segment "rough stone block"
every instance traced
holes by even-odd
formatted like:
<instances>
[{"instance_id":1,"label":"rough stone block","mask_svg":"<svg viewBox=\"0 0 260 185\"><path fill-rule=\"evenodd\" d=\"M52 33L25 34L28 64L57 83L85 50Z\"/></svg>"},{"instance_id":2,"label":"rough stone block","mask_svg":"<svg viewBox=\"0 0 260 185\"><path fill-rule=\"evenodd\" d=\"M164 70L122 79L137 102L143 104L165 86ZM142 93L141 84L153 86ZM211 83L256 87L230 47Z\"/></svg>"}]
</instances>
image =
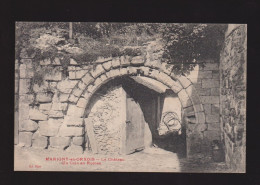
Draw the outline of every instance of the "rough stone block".
<instances>
[{"instance_id":1,"label":"rough stone block","mask_svg":"<svg viewBox=\"0 0 260 185\"><path fill-rule=\"evenodd\" d=\"M83 118L80 118L72 116L65 116L64 120L64 124L71 126L83 126Z\"/></svg>"},{"instance_id":2,"label":"rough stone block","mask_svg":"<svg viewBox=\"0 0 260 185\"><path fill-rule=\"evenodd\" d=\"M40 61L40 65L44 65L45 66L46 65L50 65L51 64L51 60L48 58L49 59L45 59Z\"/></svg>"},{"instance_id":3,"label":"rough stone block","mask_svg":"<svg viewBox=\"0 0 260 185\"><path fill-rule=\"evenodd\" d=\"M60 71L52 71L50 74L48 73L45 74L44 78L45 80L56 81L61 81L62 79L62 72Z\"/></svg>"},{"instance_id":4,"label":"rough stone block","mask_svg":"<svg viewBox=\"0 0 260 185\"><path fill-rule=\"evenodd\" d=\"M48 103L52 101L53 94L51 93L38 93L36 96L36 101L40 103Z\"/></svg>"},{"instance_id":5,"label":"rough stone block","mask_svg":"<svg viewBox=\"0 0 260 185\"><path fill-rule=\"evenodd\" d=\"M47 120L48 116L42 113L37 109L30 109L29 112L29 118L32 120Z\"/></svg>"},{"instance_id":6,"label":"rough stone block","mask_svg":"<svg viewBox=\"0 0 260 185\"><path fill-rule=\"evenodd\" d=\"M106 62L102 64L104 69L107 71L109 71L110 70L112 65L112 61L107 61L109 62Z\"/></svg>"},{"instance_id":7,"label":"rough stone block","mask_svg":"<svg viewBox=\"0 0 260 185\"><path fill-rule=\"evenodd\" d=\"M107 78L106 74L104 74L99 77L103 83L107 82L108 80L108 76Z\"/></svg>"},{"instance_id":8,"label":"rough stone block","mask_svg":"<svg viewBox=\"0 0 260 185\"><path fill-rule=\"evenodd\" d=\"M208 131L204 131L204 134L203 132L205 139L206 139L210 141L210 142L214 140L220 140L220 132L219 131L215 131L207 130Z\"/></svg>"},{"instance_id":9,"label":"rough stone block","mask_svg":"<svg viewBox=\"0 0 260 185\"><path fill-rule=\"evenodd\" d=\"M194 82L192 81L193 86L197 89L202 88L202 83L200 78L198 81ZM190 78L190 80L191 80L191 79Z\"/></svg>"},{"instance_id":10,"label":"rough stone block","mask_svg":"<svg viewBox=\"0 0 260 185\"><path fill-rule=\"evenodd\" d=\"M61 60L57 57L56 56L52 62L52 65L56 66L60 66L61 65L60 61Z\"/></svg>"},{"instance_id":11,"label":"rough stone block","mask_svg":"<svg viewBox=\"0 0 260 185\"><path fill-rule=\"evenodd\" d=\"M24 103L19 103L19 122L21 122L23 120L29 120L29 111L30 109L28 104Z\"/></svg>"},{"instance_id":12,"label":"rough stone block","mask_svg":"<svg viewBox=\"0 0 260 185\"><path fill-rule=\"evenodd\" d=\"M220 121L220 116L218 115L206 115L206 122L209 123L215 123Z\"/></svg>"},{"instance_id":13,"label":"rough stone block","mask_svg":"<svg viewBox=\"0 0 260 185\"><path fill-rule=\"evenodd\" d=\"M87 92L92 93L94 90L94 85L89 85L87 88Z\"/></svg>"},{"instance_id":14,"label":"rough stone block","mask_svg":"<svg viewBox=\"0 0 260 185\"><path fill-rule=\"evenodd\" d=\"M112 59L112 67L115 68L120 67L120 61L119 57L116 57Z\"/></svg>"},{"instance_id":15,"label":"rough stone block","mask_svg":"<svg viewBox=\"0 0 260 185\"><path fill-rule=\"evenodd\" d=\"M80 71L76 71L75 74L75 78L77 79L81 79L87 72L87 70L78 70Z\"/></svg>"},{"instance_id":16,"label":"rough stone block","mask_svg":"<svg viewBox=\"0 0 260 185\"><path fill-rule=\"evenodd\" d=\"M95 85L96 87L103 83L102 79L100 77L96 79L94 83L94 87Z\"/></svg>"},{"instance_id":17,"label":"rough stone block","mask_svg":"<svg viewBox=\"0 0 260 185\"><path fill-rule=\"evenodd\" d=\"M33 91L37 93L40 92L47 92L49 89L49 83L46 81L44 81L42 85L39 86L38 84L34 84L33 87Z\"/></svg>"},{"instance_id":18,"label":"rough stone block","mask_svg":"<svg viewBox=\"0 0 260 185\"><path fill-rule=\"evenodd\" d=\"M77 79L76 76L76 72L74 71L69 71L69 79L72 80L76 80Z\"/></svg>"},{"instance_id":19,"label":"rough stone block","mask_svg":"<svg viewBox=\"0 0 260 185\"><path fill-rule=\"evenodd\" d=\"M137 69L139 68L136 67L131 66L127 67L127 69L128 70L130 75L134 75L137 74Z\"/></svg>"},{"instance_id":20,"label":"rough stone block","mask_svg":"<svg viewBox=\"0 0 260 185\"><path fill-rule=\"evenodd\" d=\"M21 120L19 123L19 130L22 131L36 131L38 129L38 125L35 121L29 120Z\"/></svg>"},{"instance_id":21,"label":"rough stone block","mask_svg":"<svg viewBox=\"0 0 260 185\"><path fill-rule=\"evenodd\" d=\"M220 91L219 88L211 88L211 95L220 95Z\"/></svg>"},{"instance_id":22,"label":"rough stone block","mask_svg":"<svg viewBox=\"0 0 260 185\"><path fill-rule=\"evenodd\" d=\"M61 111L65 111L67 108L67 103L65 103L53 102L52 107L51 109L54 110Z\"/></svg>"},{"instance_id":23,"label":"rough stone block","mask_svg":"<svg viewBox=\"0 0 260 185\"><path fill-rule=\"evenodd\" d=\"M118 69L115 69L111 70L108 72L107 73L108 78L113 78L119 76L120 76L120 70Z\"/></svg>"},{"instance_id":24,"label":"rough stone block","mask_svg":"<svg viewBox=\"0 0 260 185\"><path fill-rule=\"evenodd\" d=\"M57 88L57 83L59 82L49 82L49 87L52 92L55 92Z\"/></svg>"},{"instance_id":25,"label":"rough stone block","mask_svg":"<svg viewBox=\"0 0 260 185\"><path fill-rule=\"evenodd\" d=\"M183 87L184 88L186 88L190 86L191 85L191 81L187 78L183 76L179 76L178 79L178 80L181 84Z\"/></svg>"},{"instance_id":26,"label":"rough stone block","mask_svg":"<svg viewBox=\"0 0 260 185\"><path fill-rule=\"evenodd\" d=\"M56 136L58 133L60 127L63 121L63 119L50 119L47 121L39 121L39 131L42 136Z\"/></svg>"},{"instance_id":27,"label":"rough stone block","mask_svg":"<svg viewBox=\"0 0 260 185\"><path fill-rule=\"evenodd\" d=\"M146 60L146 63L145 61L144 66L148 66L148 67L160 69L161 65L161 62L158 60Z\"/></svg>"},{"instance_id":28,"label":"rough stone block","mask_svg":"<svg viewBox=\"0 0 260 185\"><path fill-rule=\"evenodd\" d=\"M127 68L120 68L120 76L127 75L128 73L128 72Z\"/></svg>"},{"instance_id":29,"label":"rough stone block","mask_svg":"<svg viewBox=\"0 0 260 185\"><path fill-rule=\"evenodd\" d=\"M205 88L196 88L197 91L199 95L206 96L210 96L211 94L211 89L207 88L203 89Z\"/></svg>"},{"instance_id":30,"label":"rough stone block","mask_svg":"<svg viewBox=\"0 0 260 185\"><path fill-rule=\"evenodd\" d=\"M76 103L77 103L78 99L78 97L77 97L73 94L71 94L69 98L69 102Z\"/></svg>"},{"instance_id":31,"label":"rough stone block","mask_svg":"<svg viewBox=\"0 0 260 185\"><path fill-rule=\"evenodd\" d=\"M37 148L39 148L43 149L47 147L48 141L47 137L43 136L42 137L39 133L39 131L38 131L34 133L32 137L32 147Z\"/></svg>"},{"instance_id":32,"label":"rough stone block","mask_svg":"<svg viewBox=\"0 0 260 185\"><path fill-rule=\"evenodd\" d=\"M219 104L212 104L211 107L211 114L215 115L219 115L220 111Z\"/></svg>"},{"instance_id":33,"label":"rough stone block","mask_svg":"<svg viewBox=\"0 0 260 185\"><path fill-rule=\"evenodd\" d=\"M218 104L219 102L219 96L200 96L201 102L204 104Z\"/></svg>"},{"instance_id":34,"label":"rough stone block","mask_svg":"<svg viewBox=\"0 0 260 185\"><path fill-rule=\"evenodd\" d=\"M65 93L70 93L75 86L78 82L76 81L74 81L67 79L65 80L64 80L60 82L58 82L57 87L60 92Z\"/></svg>"},{"instance_id":35,"label":"rough stone block","mask_svg":"<svg viewBox=\"0 0 260 185\"><path fill-rule=\"evenodd\" d=\"M95 67L96 68L90 71L91 75L95 78L99 76L103 73L105 72L105 71L101 64L100 64Z\"/></svg>"},{"instance_id":36,"label":"rough stone block","mask_svg":"<svg viewBox=\"0 0 260 185\"><path fill-rule=\"evenodd\" d=\"M63 118L64 116L63 112L59 110L60 111L56 110L51 110L49 113L49 118Z\"/></svg>"},{"instance_id":37,"label":"rough stone block","mask_svg":"<svg viewBox=\"0 0 260 185\"><path fill-rule=\"evenodd\" d=\"M195 87L194 86L190 86L185 89L185 90L190 98L193 104L196 105L200 104L201 102L200 103L200 98L196 91Z\"/></svg>"},{"instance_id":38,"label":"rough stone block","mask_svg":"<svg viewBox=\"0 0 260 185\"><path fill-rule=\"evenodd\" d=\"M185 90L186 89L182 89L179 93L178 91L178 96L182 104L182 106L183 108L188 107L192 105L192 103L188 95Z\"/></svg>"},{"instance_id":39,"label":"rough stone block","mask_svg":"<svg viewBox=\"0 0 260 185\"><path fill-rule=\"evenodd\" d=\"M63 124L60 128L59 132L59 136L63 136L67 137L74 136L82 136L84 133L84 128L82 127L68 127L67 125Z\"/></svg>"},{"instance_id":40,"label":"rough stone block","mask_svg":"<svg viewBox=\"0 0 260 185\"><path fill-rule=\"evenodd\" d=\"M84 108L86 107L88 100L87 100L84 98L80 98L78 102L77 103L77 107Z\"/></svg>"},{"instance_id":41,"label":"rough stone block","mask_svg":"<svg viewBox=\"0 0 260 185\"><path fill-rule=\"evenodd\" d=\"M80 90L85 90L87 86L83 81L80 81L78 84L78 88L82 89Z\"/></svg>"},{"instance_id":42,"label":"rough stone block","mask_svg":"<svg viewBox=\"0 0 260 185\"><path fill-rule=\"evenodd\" d=\"M29 104L33 103L34 99L34 95L32 94L23 94L25 95L20 95L19 98L19 103L22 103Z\"/></svg>"},{"instance_id":43,"label":"rough stone block","mask_svg":"<svg viewBox=\"0 0 260 185\"><path fill-rule=\"evenodd\" d=\"M76 71L76 67L74 66L68 66L68 71L74 71L75 72Z\"/></svg>"},{"instance_id":44,"label":"rough stone block","mask_svg":"<svg viewBox=\"0 0 260 185\"><path fill-rule=\"evenodd\" d=\"M88 85L94 82L94 78L89 75L91 74L86 74L82 79L83 82L87 85Z\"/></svg>"},{"instance_id":45,"label":"rough stone block","mask_svg":"<svg viewBox=\"0 0 260 185\"><path fill-rule=\"evenodd\" d=\"M67 102L69 98L69 95L71 94L63 94L63 93L59 95L59 101L62 103Z\"/></svg>"},{"instance_id":46,"label":"rough stone block","mask_svg":"<svg viewBox=\"0 0 260 185\"><path fill-rule=\"evenodd\" d=\"M211 104L204 104L203 107L204 105L205 114L208 114L206 115L211 114Z\"/></svg>"},{"instance_id":47,"label":"rough stone block","mask_svg":"<svg viewBox=\"0 0 260 185\"><path fill-rule=\"evenodd\" d=\"M26 58L26 59L23 58L20 60L21 64L25 64L28 68L32 68L32 61L33 63L32 59L30 59Z\"/></svg>"},{"instance_id":48,"label":"rough stone block","mask_svg":"<svg viewBox=\"0 0 260 185\"><path fill-rule=\"evenodd\" d=\"M150 77L154 78L152 79L157 79L158 75L159 75L159 71L157 70L152 70L150 74ZM162 81L160 82L164 83ZM164 79L160 79L162 80Z\"/></svg>"},{"instance_id":49,"label":"rough stone block","mask_svg":"<svg viewBox=\"0 0 260 185\"><path fill-rule=\"evenodd\" d=\"M131 59L131 64L136 65L142 65L144 62L144 57L142 56L136 56Z\"/></svg>"},{"instance_id":50,"label":"rough stone block","mask_svg":"<svg viewBox=\"0 0 260 185\"><path fill-rule=\"evenodd\" d=\"M212 71L198 71L198 78L203 79L208 79L212 78Z\"/></svg>"},{"instance_id":51,"label":"rough stone block","mask_svg":"<svg viewBox=\"0 0 260 185\"><path fill-rule=\"evenodd\" d=\"M27 147L30 147L32 144L32 132L19 132L19 144L23 145Z\"/></svg>"},{"instance_id":52,"label":"rough stone block","mask_svg":"<svg viewBox=\"0 0 260 185\"><path fill-rule=\"evenodd\" d=\"M205 122L205 116L204 112L199 112L195 113L195 114L197 121L197 123L202 124L206 123Z\"/></svg>"},{"instance_id":53,"label":"rough stone block","mask_svg":"<svg viewBox=\"0 0 260 185\"><path fill-rule=\"evenodd\" d=\"M70 58L70 65L78 65L78 63L72 58Z\"/></svg>"},{"instance_id":54,"label":"rough stone block","mask_svg":"<svg viewBox=\"0 0 260 185\"><path fill-rule=\"evenodd\" d=\"M220 84L218 79L202 79L202 88L217 88L221 85Z\"/></svg>"},{"instance_id":55,"label":"rough stone block","mask_svg":"<svg viewBox=\"0 0 260 185\"><path fill-rule=\"evenodd\" d=\"M166 74L162 72L159 72L158 76L157 77L158 80L170 87L173 86L177 85L175 84L177 83L173 80L172 79L171 77Z\"/></svg>"},{"instance_id":56,"label":"rough stone block","mask_svg":"<svg viewBox=\"0 0 260 185\"><path fill-rule=\"evenodd\" d=\"M144 75L145 76L149 76L150 74L150 68L148 67L142 66L139 68L143 71ZM128 69L128 68L127 67L127 69Z\"/></svg>"},{"instance_id":57,"label":"rough stone block","mask_svg":"<svg viewBox=\"0 0 260 185\"><path fill-rule=\"evenodd\" d=\"M176 84L171 86L171 89L176 93L177 93L183 89L181 86L181 84L180 86L177 82Z\"/></svg>"},{"instance_id":58,"label":"rough stone block","mask_svg":"<svg viewBox=\"0 0 260 185\"><path fill-rule=\"evenodd\" d=\"M82 117L85 111L85 109L78 107L75 105L69 105L67 113L68 116Z\"/></svg>"},{"instance_id":59,"label":"rough stone block","mask_svg":"<svg viewBox=\"0 0 260 185\"><path fill-rule=\"evenodd\" d=\"M206 130L207 130L207 124L199 124L196 126L196 130L200 132L202 132Z\"/></svg>"},{"instance_id":60,"label":"rough stone block","mask_svg":"<svg viewBox=\"0 0 260 185\"><path fill-rule=\"evenodd\" d=\"M81 93L82 95L83 90L79 88L74 88L72 92L72 94L76 96L76 97L80 97Z\"/></svg>"},{"instance_id":61,"label":"rough stone block","mask_svg":"<svg viewBox=\"0 0 260 185\"><path fill-rule=\"evenodd\" d=\"M121 56L120 58L121 66L129 66L130 64L130 57L128 56Z\"/></svg>"},{"instance_id":62,"label":"rough stone block","mask_svg":"<svg viewBox=\"0 0 260 185\"><path fill-rule=\"evenodd\" d=\"M213 131L220 131L220 123L218 122L214 123L208 123L208 129L206 130Z\"/></svg>"},{"instance_id":63,"label":"rough stone block","mask_svg":"<svg viewBox=\"0 0 260 185\"><path fill-rule=\"evenodd\" d=\"M69 146L66 150L67 152L74 153L82 154L83 152L83 147L82 146L78 146L73 144Z\"/></svg>"},{"instance_id":64,"label":"rough stone block","mask_svg":"<svg viewBox=\"0 0 260 185\"><path fill-rule=\"evenodd\" d=\"M84 138L85 137L73 137L73 144L80 146L83 144Z\"/></svg>"},{"instance_id":65,"label":"rough stone block","mask_svg":"<svg viewBox=\"0 0 260 185\"><path fill-rule=\"evenodd\" d=\"M82 94L82 95L88 102L91 96L91 93L90 93L86 91ZM79 107L81 106L76 105Z\"/></svg>"},{"instance_id":66,"label":"rough stone block","mask_svg":"<svg viewBox=\"0 0 260 185\"><path fill-rule=\"evenodd\" d=\"M154 79L158 80L163 83L169 87L176 93L180 92L179 91L183 89L183 88L179 82L178 81L174 81L170 76L162 72L158 73L157 74L157 70L153 70L151 74L152 78L156 78Z\"/></svg>"},{"instance_id":67,"label":"rough stone block","mask_svg":"<svg viewBox=\"0 0 260 185\"><path fill-rule=\"evenodd\" d=\"M20 79L19 82L19 94L25 94L29 92L30 86L30 79Z\"/></svg>"},{"instance_id":68,"label":"rough stone block","mask_svg":"<svg viewBox=\"0 0 260 185\"><path fill-rule=\"evenodd\" d=\"M220 77L219 71L212 71L212 78L215 79L219 79Z\"/></svg>"},{"instance_id":69,"label":"rough stone block","mask_svg":"<svg viewBox=\"0 0 260 185\"><path fill-rule=\"evenodd\" d=\"M64 149L64 148L69 146L71 141L71 138L69 137L50 137L50 147L55 148L60 148Z\"/></svg>"},{"instance_id":70,"label":"rough stone block","mask_svg":"<svg viewBox=\"0 0 260 185\"><path fill-rule=\"evenodd\" d=\"M20 71L19 75L21 75L19 77L23 79L28 78L26 79L31 78L34 76L34 73L32 69L27 67L26 64L21 64L20 67Z\"/></svg>"}]
</instances>

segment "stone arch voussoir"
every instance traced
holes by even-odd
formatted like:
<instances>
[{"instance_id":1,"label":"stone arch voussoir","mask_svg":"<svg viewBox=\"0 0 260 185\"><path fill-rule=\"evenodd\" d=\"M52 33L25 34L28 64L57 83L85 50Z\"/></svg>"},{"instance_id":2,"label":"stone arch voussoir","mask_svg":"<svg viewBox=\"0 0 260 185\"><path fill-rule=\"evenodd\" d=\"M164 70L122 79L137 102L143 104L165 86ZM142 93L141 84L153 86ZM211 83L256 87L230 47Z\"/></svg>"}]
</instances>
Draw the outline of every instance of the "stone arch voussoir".
<instances>
[{"instance_id":1,"label":"stone arch voussoir","mask_svg":"<svg viewBox=\"0 0 260 185\"><path fill-rule=\"evenodd\" d=\"M166 65L158 61L147 61L140 56L135 57L123 56L121 57L115 57L110 60L103 63L98 64L95 68L86 73L79 81L72 91L69 98L69 104L66 116L72 116L78 118L83 118L85 117L84 113L90 100L92 96L102 85L115 78L122 76L136 76L138 75L148 77L156 80L162 83L171 89L177 94L181 102L187 125L192 125L188 127L194 128L193 131L202 132L206 129L205 125L205 114L198 94L197 93L195 88L190 80L184 76L178 76L172 73L171 67L166 67ZM194 132L190 132L191 135Z\"/></svg>"}]
</instances>

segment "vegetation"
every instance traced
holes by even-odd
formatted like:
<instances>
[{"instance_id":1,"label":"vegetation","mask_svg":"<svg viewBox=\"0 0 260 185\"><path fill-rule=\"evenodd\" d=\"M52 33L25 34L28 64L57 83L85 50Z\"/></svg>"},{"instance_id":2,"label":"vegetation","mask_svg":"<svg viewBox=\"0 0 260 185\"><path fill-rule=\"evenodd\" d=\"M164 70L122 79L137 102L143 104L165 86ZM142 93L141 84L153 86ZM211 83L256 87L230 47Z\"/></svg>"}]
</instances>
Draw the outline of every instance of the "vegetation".
<instances>
[{"instance_id":1,"label":"vegetation","mask_svg":"<svg viewBox=\"0 0 260 185\"><path fill-rule=\"evenodd\" d=\"M174 69L182 73L185 73L193 69L195 63L203 59L213 58L217 59L224 39L225 25L207 24L173 24L167 23L163 24L151 23L85 23L77 22L73 23L73 39L69 35L69 23L43 22L18 22L16 25L16 58L19 59L21 53L25 50L30 55L35 55L34 60L36 70L40 60L48 58L52 60L56 57L59 57L65 73L69 62L69 58L73 58L78 62L92 65L95 60L99 57L111 57L125 55L132 55L130 56L142 55L142 51L140 51L140 46L161 37L165 44L162 61L175 65Z\"/></svg>"}]
</instances>

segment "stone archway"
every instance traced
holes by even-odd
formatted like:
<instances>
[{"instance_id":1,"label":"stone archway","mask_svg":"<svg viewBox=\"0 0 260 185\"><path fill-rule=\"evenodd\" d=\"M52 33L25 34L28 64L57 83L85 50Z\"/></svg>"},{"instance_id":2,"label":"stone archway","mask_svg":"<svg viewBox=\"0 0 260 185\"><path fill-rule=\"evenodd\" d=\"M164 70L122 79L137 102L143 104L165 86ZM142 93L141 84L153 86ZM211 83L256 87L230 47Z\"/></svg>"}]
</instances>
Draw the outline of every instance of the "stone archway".
<instances>
[{"instance_id":1,"label":"stone archway","mask_svg":"<svg viewBox=\"0 0 260 185\"><path fill-rule=\"evenodd\" d=\"M194 154L203 152L203 132L206 128L204 110L194 86L185 76L177 76L172 71L173 66L170 66L157 60L150 60L150 58L146 56L137 56L135 57L124 56L120 57L116 57L106 61L97 64L96 67L87 72L79 81L72 91L69 97L69 103L66 115L64 119L64 123L60 129L66 132L81 133L82 135L84 124L87 124L87 118L84 123L85 111L92 96L102 85L115 78L123 76L143 76L151 78L164 84L175 93L177 94L182 106L187 128L187 156L190 157Z\"/></svg>"}]
</instances>

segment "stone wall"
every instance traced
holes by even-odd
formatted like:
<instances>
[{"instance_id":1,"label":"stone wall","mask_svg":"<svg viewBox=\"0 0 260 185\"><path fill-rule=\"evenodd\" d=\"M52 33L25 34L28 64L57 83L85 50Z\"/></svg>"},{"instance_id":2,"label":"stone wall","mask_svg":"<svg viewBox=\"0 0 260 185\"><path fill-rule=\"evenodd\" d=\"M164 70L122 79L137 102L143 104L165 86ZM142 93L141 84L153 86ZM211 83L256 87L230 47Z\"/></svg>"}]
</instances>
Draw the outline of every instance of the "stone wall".
<instances>
[{"instance_id":1,"label":"stone wall","mask_svg":"<svg viewBox=\"0 0 260 185\"><path fill-rule=\"evenodd\" d=\"M82 77L82 72L86 73L88 66L83 66L79 67L73 60L70 61L69 72L69 76L65 77L58 57L54 61L44 60L40 62L40 67L48 67L42 84L32 83L33 77L36 72L33 68L33 57L29 56L23 56L18 65L19 85L19 98L15 105L19 107L19 114L18 118L19 122L19 144L27 147L42 148L48 148L65 149L82 152L85 141L84 137L83 118L77 119L66 115L69 99L69 95L78 82L78 78ZM67 126L71 127L71 130L68 132Z\"/></svg>"},{"instance_id":2,"label":"stone wall","mask_svg":"<svg viewBox=\"0 0 260 185\"><path fill-rule=\"evenodd\" d=\"M94 69L86 65L78 64L76 60L71 59L68 68L68 77L63 72L59 58L55 58L53 61L46 59L40 62L40 65L49 68L45 74L43 84L39 85L32 83L32 79L35 72L33 69L33 56L22 55L19 64L19 144L30 147L64 149L70 151L83 151L88 141L85 136L85 126L87 123L86 115L86 110L88 103L92 96L100 87L115 78L125 76L144 76L155 80L164 84L176 94L180 101L182 107L187 133L187 153L189 157L195 154L210 153L210 145L213 140L220 140L219 108L219 66L216 60L211 60L203 61L186 77L182 75L177 75L171 70L174 66L161 62L162 51L158 45L158 42L154 42L148 46L146 55L132 57L126 56L102 59L100 58L96 61L97 65ZM41 72L41 68L36 70Z\"/></svg>"},{"instance_id":3,"label":"stone wall","mask_svg":"<svg viewBox=\"0 0 260 185\"><path fill-rule=\"evenodd\" d=\"M187 76L187 78L191 80L195 88L192 92L196 91L199 96L205 112L205 119L206 123L205 127L201 127L202 133L198 133L202 139L196 140L193 142L203 142L202 149L194 148L195 151L203 151L211 156L211 146L214 140L221 141L220 119L220 115L219 108L220 104L219 97L219 86L220 82L219 69L219 63L216 59L201 61Z\"/></svg>"},{"instance_id":4,"label":"stone wall","mask_svg":"<svg viewBox=\"0 0 260 185\"><path fill-rule=\"evenodd\" d=\"M221 73L220 89L221 91L220 99L221 103L221 123L223 131L223 138L225 146L225 154L226 163L236 172L245 172L246 146L246 64L247 58L246 54L247 50L246 48L247 40L247 29L246 25L229 25L226 35L224 47L221 53L220 65Z\"/></svg>"}]
</instances>

